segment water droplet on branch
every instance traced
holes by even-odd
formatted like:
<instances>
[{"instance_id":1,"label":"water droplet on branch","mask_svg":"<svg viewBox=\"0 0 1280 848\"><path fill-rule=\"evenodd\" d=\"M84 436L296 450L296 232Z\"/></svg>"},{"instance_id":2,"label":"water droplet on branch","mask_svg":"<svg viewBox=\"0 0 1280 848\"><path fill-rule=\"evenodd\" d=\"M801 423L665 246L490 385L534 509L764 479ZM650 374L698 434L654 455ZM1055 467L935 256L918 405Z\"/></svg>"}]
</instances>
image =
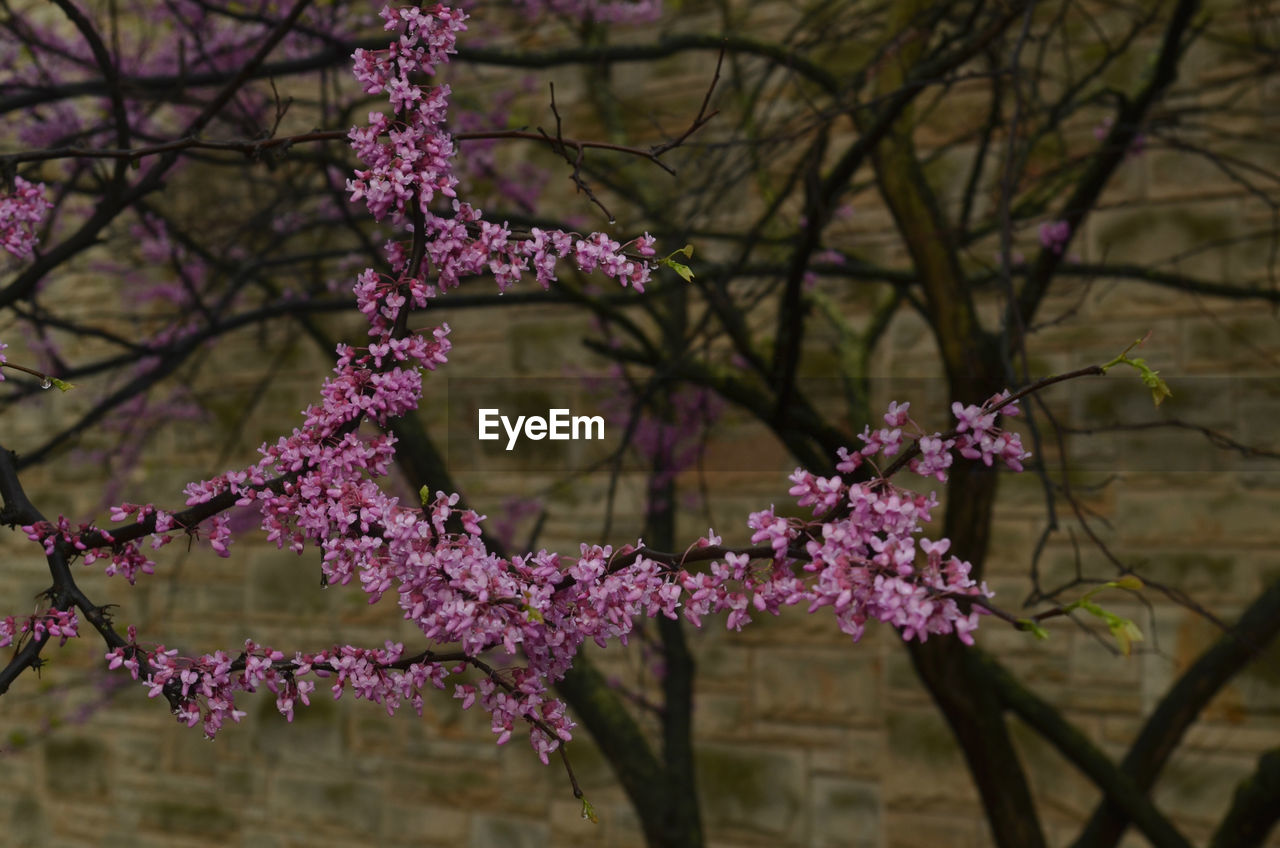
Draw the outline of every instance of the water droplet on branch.
<instances>
[{"instance_id":1,"label":"water droplet on branch","mask_svg":"<svg viewBox=\"0 0 1280 848\"><path fill-rule=\"evenodd\" d=\"M52 387L53 384L51 379L49 377L45 377L42 382L40 388L46 390Z\"/></svg>"}]
</instances>

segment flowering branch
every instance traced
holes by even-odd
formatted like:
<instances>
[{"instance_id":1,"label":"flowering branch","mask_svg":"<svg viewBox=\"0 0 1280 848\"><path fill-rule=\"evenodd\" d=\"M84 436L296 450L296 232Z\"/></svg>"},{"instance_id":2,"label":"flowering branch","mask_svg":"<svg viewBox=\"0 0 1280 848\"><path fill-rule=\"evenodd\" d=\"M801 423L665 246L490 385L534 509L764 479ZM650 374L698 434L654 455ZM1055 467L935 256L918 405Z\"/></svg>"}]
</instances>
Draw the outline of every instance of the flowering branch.
<instances>
[{"instance_id":1,"label":"flowering branch","mask_svg":"<svg viewBox=\"0 0 1280 848\"><path fill-rule=\"evenodd\" d=\"M749 515L750 546L725 546L713 530L680 554L655 551L640 542L619 547L582 544L576 557L541 550L507 557L490 550L481 535L481 517L443 490L407 506L380 487L396 451L388 422L417 408L423 397L423 375L448 361L449 325L418 331L410 317L472 276L491 275L503 291L529 273L546 288L564 259L642 293L655 268L655 239L646 233L622 245L608 236L531 228L527 236L490 220L459 196L453 161L457 136L447 130L449 87L421 85L453 52L466 15L438 4L429 9L385 7L381 16L396 36L385 48L355 51L353 72L367 94L386 96L392 109L345 133L363 166L347 182L349 197L411 237L386 245L386 271L367 267L354 281L357 307L369 323L365 345L338 345L335 370L294 432L262 447L258 463L186 486L186 510L127 503L111 509L115 530L44 519L22 496L11 455L0 464L4 516L44 548L53 580L50 610L23 621L4 619L0 638L26 640L0 675L0 693L22 669L38 666L40 648L53 636L77 636L75 609L92 622L107 646L108 668L124 668L155 697L163 696L182 722L215 737L228 719L238 723L237 695L267 689L288 719L324 679L336 699L348 690L395 713L406 702L421 712L424 688L452 688L464 709L479 703L502 745L520 725L543 762L572 738L574 723L549 689L567 673L585 642L626 644L641 616L701 624L706 616L724 613L727 627L738 631L756 616L802 605L811 613L830 606L837 628L857 641L871 619L886 623L911 642L952 634L969 645L992 594L944 539L925 536L937 495L906 490L891 479L903 467L944 482L956 456L1020 470L1026 456L1018 436L997 426L999 414L1016 415L1016 400L1062 380L1102 373L1097 366L1046 379L978 405L953 404L956 428L928 435L909 416L909 404L891 403L880 430L864 429L861 449L840 448L836 474L826 479L797 467L789 492L812 518L783 518L772 506ZM372 604L392 594L400 611L432 646L406 658L403 644L387 642L381 649L346 645L291 656L248 639L235 658L223 650L187 658L161 644L141 645L132 628L124 638L74 583L69 563L106 561L105 573L133 581L156 568L139 543L158 549L183 536L202 536L220 556L228 556L233 534L225 513L234 505L258 510L267 539L298 553L317 548L327 585L358 583ZM207 147L256 155L302 140L333 140L332 133L240 143L184 140L137 150L101 151L107 159L163 154L155 179L180 150ZM504 131L502 137L547 141L574 166L574 181L594 199L578 176L584 148L605 146L565 140L553 94L556 135ZM706 123L720 64L690 130L668 145L636 153L652 161ZM885 116L843 160L849 170L890 122ZM499 669L493 655L523 656L517 666ZM358 430L365 421L383 430L367 439Z\"/></svg>"}]
</instances>

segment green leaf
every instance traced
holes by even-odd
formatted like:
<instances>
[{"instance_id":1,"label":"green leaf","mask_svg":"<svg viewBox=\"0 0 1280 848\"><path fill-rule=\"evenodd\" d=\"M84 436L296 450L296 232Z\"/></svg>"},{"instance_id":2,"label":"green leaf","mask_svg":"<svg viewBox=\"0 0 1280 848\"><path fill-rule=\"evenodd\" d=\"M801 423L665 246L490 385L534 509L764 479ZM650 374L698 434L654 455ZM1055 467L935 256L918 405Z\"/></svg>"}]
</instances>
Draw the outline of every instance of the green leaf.
<instances>
[{"instance_id":1,"label":"green leaf","mask_svg":"<svg viewBox=\"0 0 1280 848\"><path fill-rule=\"evenodd\" d=\"M1017 627L1021 630L1029 632L1038 640L1043 641L1049 639L1049 633L1034 620L1024 618L1016 620Z\"/></svg>"},{"instance_id":2,"label":"green leaf","mask_svg":"<svg viewBox=\"0 0 1280 848\"><path fill-rule=\"evenodd\" d=\"M1126 657L1131 655L1132 643L1143 640L1143 634L1133 621L1106 610L1090 598L1096 594L1110 588L1118 588L1136 592L1144 587L1143 581L1135 575L1126 575L1117 580L1103 583L1090 590L1077 600L1061 607L1062 612L1068 613L1079 610L1089 613L1103 621L1118 644L1121 651ZM1017 626L1023 630L1031 630L1035 623L1028 619L1018 619Z\"/></svg>"},{"instance_id":3,"label":"green leaf","mask_svg":"<svg viewBox=\"0 0 1280 848\"><path fill-rule=\"evenodd\" d=\"M1133 621L1109 613L1107 624L1112 635L1116 640L1122 653L1127 657L1131 655L1132 643L1143 640L1143 634Z\"/></svg>"},{"instance_id":4,"label":"green leaf","mask_svg":"<svg viewBox=\"0 0 1280 848\"><path fill-rule=\"evenodd\" d=\"M687 282L691 281L694 275L690 267L666 257L658 260L658 264L670 268L677 274ZM679 253L683 251L675 251Z\"/></svg>"},{"instance_id":5,"label":"green leaf","mask_svg":"<svg viewBox=\"0 0 1280 848\"><path fill-rule=\"evenodd\" d=\"M682 278L687 282L690 282L694 276L692 270L686 265L679 263L671 262L669 267Z\"/></svg>"},{"instance_id":6,"label":"green leaf","mask_svg":"<svg viewBox=\"0 0 1280 848\"><path fill-rule=\"evenodd\" d=\"M49 379L51 384L64 393L76 387L74 384L55 378L51 377Z\"/></svg>"},{"instance_id":7,"label":"green leaf","mask_svg":"<svg viewBox=\"0 0 1280 848\"><path fill-rule=\"evenodd\" d=\"M582 799L582 818L589 821L594 824L598 824L599 820L592 804L584 797Z\"/></svg>"},{"instance_id":8,"label":"green leaf","mask_svg":"<svg viewBox=\"0 0 1280 848\"><path fill-rule=\"evenodd\" d=\"M1154 403L1158 407L1166 397L1172 397L1172 393L1166 382L1158 376L1158 372L1149 368L1144 368L1141 374L1142 381L1151 389Z\"/></svg>"},{"instance_id":9,"label":"green leaf","mask_svg":"<svg viewBox=\"0 0 1280 848\"><path fill-rule=\"evenodd\" d=\"M1104 609L1094 602L1083 598L1070 606L1081 609L1099 618L1105 623L1123 655L1127 657L1131 655L1133 642L1143 641L1143 635L1141 631L1132 620L1122 617Z\"/></svg>"},{"instance_id":10,"label":"green leaf","mask_svg":"<svg viewBox=\"0 0 1280 848\"><path fill-rule=\"evenodd\" d=\"M428 504L430 497L430 491L428 486L424 485L420 488L419 493L421 503L424 507Z\"/></svg>"},{"instance_id":11,"label":"green leaf","mask_svg":"<svg viewBox=\"0 0 1280 848\"><path fill-rule=\"evenodd\" d=\"M530 620L541 624L545 621L544 617L540 611L529 604L529 596L527 592L524 597L525 603L521 604L520 609L527 615Z\"/></svg>"},{"instance_id":12,"label":"green leaf","mask_svg":"<svg viewBox=\"0 0 1280 848\"><path fill-rule=\"evenodd\" d=\"M693 254L694 248L692 244L686 244L685 246L672 252L667 256L657 260L658 265L667 267L671 269L687 282L690 282L694 274L688 266L673 259L675 255L682 255L687 259L691 259Z\"/></svg>"},{"instance_id":13,"label":"green leaf","mask_svg":"<svg viewBox=\"0 0 1280 848\"><path fill-rule=\"evenodd\" d=\"M1150 335L1150 331L1146 336L1136 341L1127 348L1117 357L1101 366L1104 373L1116 365L1127 365L1139 371L1140 378L1151 391L1155 405L1159 406L1166 397L1172 397L1173 393L1165 381L1159 376L1159 372L1149 366L1144 358L1131 358L1126 354L1135 347L1144 343Z\"/></svg>"}]
</instances>

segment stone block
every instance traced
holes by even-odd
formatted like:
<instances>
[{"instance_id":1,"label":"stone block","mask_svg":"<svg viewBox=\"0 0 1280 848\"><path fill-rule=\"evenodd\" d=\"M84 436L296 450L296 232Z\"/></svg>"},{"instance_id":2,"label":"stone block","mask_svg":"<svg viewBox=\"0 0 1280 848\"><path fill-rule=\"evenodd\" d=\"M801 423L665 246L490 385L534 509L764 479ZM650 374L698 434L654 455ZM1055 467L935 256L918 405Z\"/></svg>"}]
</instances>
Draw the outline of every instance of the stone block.
<instances>
[{"instance_id":1,"label":"stone block","mask_svg":"<svg viewBox=\"0 0 1280 848\"><path fill-rule=\"evenodd\" d=\"M964 774L963 757L946 722L934 708L927 706L922 708L894 710L887 715L888 754L881 791L887 809L891 812L910 810L954 813L976 802L976 793L970 781L940 779L939 775Z\"/></svg>"},{"instance_id":2,"label":"stone block","mask_svg":"<svg viewBox=\"0 0 1280 848\"><path fill-rule=\"evenodd\" d=\"M307 556L299 556L288 551L260 548L248 556L248 608L253 613L280 616L314 616L330 609L336 593L344 590L336 587L332 590L322 589L319 557L314 552ZM350 587L347 592L358 591L358 587Z\"/></svg>"},{"instance_id":3,"label":"stone block","mask_svg":"<svg viewBox=\"0 0 1280 848\"><path fill-rule=\"evenodd\" d=\"M600 808L603 812L602 821L606 828L607 840L611 848L643 848L647 845L639 819L635 810L625 799L618 799ZM581 819L580 805L574 805L579 807L579 826L585 828L589 826Z\"/></svg>"},{"instance_id":4,"label":"stone block","mask_svg":"<svg viewBox=\"0 0 1280 848\"><path fill-rule=\"evenodd\" d=\"M401 779L411 783L435 803L457 808L473 809L494 806L505 796L500 780L501 770L487 764L475 765L463 759L447 760L433 759L419 764L401 764L396 768Z\"/></svg>"},{"instance_id":5,"label":"stone block","mask_svg":"<svg viewBox=\"0 0 1280 848\"><path fill-rule=\"evenodd\" d=\"M931 702L927 691L922 685L907 651L901 646L895 644L884 654L886 713L905 705L923 705Z\"/></svg>"},{"instance_id":6,"label":"stone block","mask_svg":"<svg viewBox=\"0 0 1280 848\"><path fill-rule=\"evenodd\" d=\"M175 774L196 777L212 777L216 770L218 760L226 753L225 748L214 749L199 728L189 728L184 724L168 723L162 734L164 749L163 763L165 768ZM243 738L243 734L228 733ZM246 699L250 696L242 695L241 699Z\"/></svg>"},{"instance_id":7,"label":"stone block","mask_svg":"<svg viewBox=\"0 0 1280 848\"><path fill-rule=\"evenodd\" d=\"M378 782L367 779L355 779L338 769L326 768L327 777L303 776L309 772L299 769L276 776L269 793L268 814L290 820L296 818L298 810L306 810L309 826L331 829L356 836L379 832L385 808L382 803L383 789ZM315 769L308 773L314 775L322 770Z\"/></svg>"},{"instance_id":8,"label":"stone block","mask_svg":"<svg viewBox=\"0 0 1280 848\"><path fill-rule=\"evenodd\" d=\"M1269 313L1257 311L1227 313L1214 321L1185 321L1183 330L1186 361L1196 363L1197 367L1211 373L1231 375L1238 374L1272 379L1271 386L1274 391L1275 355L1276 339L1280 334L1276 319Z\"/></svg>"},{"instance_id":9,"label":"stone block","mask_svg":"<svg viewBox=\"0 0 1280 848\"><path fill-rule=\"evenodd\" d=\"M881 778L888 760L887 743L883 729L877 728L842 730L839 738L833 744L812 746L809 752L810 769L815 773L875 779Z\"/></svg>"},{"instance_id":10,"label":"stone block","mask_svg":"<svg viewBox=\"0 0 1280 848\"><path fill-rule=\"evenodd\" d=\"M885 829L887 837L887 848L938 848L943 845L949 848L989 848L991 842L981 840L979 824L972 813L953 815L932 815L915 810L903 812L888 810L885 819Z\"/></svg>"},{"instance_id":11,"label":"stone block","mask_svg":"<svg viewBox=\"0 0 1280 848\"><path fill-rule=\"evenodd\" d=\"M708 739L735 735L748 725L751 719L751 710L748 698L740 694L723 694L698 691L695 695L693 710L694 733L697 738Z\"/></svg>"},{"instance_id":12,"label":"stone block","mask_svg":"<svg viewBox=\"0 0 1280 848\"><path fill-rule=\"evenodd\" d=\"M800 649L762 648L757 650L755 662L754 697L758 716L763 720L816 724L846 724L874 722L879 719L883 671L879 658L860 646L846 649Z\"/></svg>"},{"instance_id":13,"label":"stone block","mask_svg":"<svg viewBox=\"0 0 1280 848\"><path fill-rule=\"evenodd\" d=\"M175 793L169 797L156 798L141 810L140 828L165 834L174 837L197 837L234 843L241 826L237 811L218 802L216 792L200 797L190 797Z\"/></svg>"},{"instance_id":14,"label":"stone block","mask_svg":"<svg viewBox=\"0 0 1280 848\"><path fill-rule=\"evenodd\" d=\"M1171 257L1187 252L1188 248L1237 235L1235 201L1207 202L1179 206L1145 207L1138 209L1112 209L1094 211L1086 225L1087 256L1106 256L1109 261L1125 263L1150 263L1166 261ZM1179 272L1209 279L1221 279L1225 270L1223 250L1205 250L1184 256L1177 266Z\"/></svg>"},{"instance_id":15,"label":"stone block","mask_svg":"<svg viewBox=\"0 0 1280 848\"><path fill-rule=\"evenodd\" d=\"M703 819L708 831L727 837L744 833L793 844L801 839L805 829L806 770L803 756L795 751L746 745L730 746L699 746L696 755Z\"/></svg>"},{"instance_id":16,"label":"stone block","mask_svg":"<svg viewBox=\"0 0 1280 848\"><path fill-rule=\"evenodd\" d=\"M415 792L412 786L398 786L394 792L395 800L387 803L387 814L383 820L382 838L388 844L447 846L454 848L467 842L469 833L471 816L470 811L442 806L435 803L423 793Z\"/></svg>"},{"instance_id":17,"label":"stone block","mask_svg":"<svg viewBox=\"0 0 1280 848\"><path fill-rule=\"evenodd\" d=\"M2 825L6 836L13 848L42 848L46 845L50 829L49 819L38 797L26 789L9 793L9 800L4 809L5 818Z\"/></svg>"},{"instance_id":18,"label":"stone block","mask_svg":"<svg viewBox=\"0 0 1280 848\"><path fill-rule=\"evenodd\" d=\"M215 785L219 787L218 791L220 796L241 807L249 805L265 795L268 782L267 770L256 766L251 758L229 762L222 760L216 764Z\"/></svg>"},{"instance_id":19,"label":"stone block","mask_svg":"<svg viewBox=\"0 0 1280 848\"><path fill-rule=\"evenodd\" d=\"M469 845L473 848L491 848L491 846L504 846L504 848L541 848L549 844L550 829L546 823L540 820L495 815L477 814L472 817Z\"/></svg>"},{"instance_id":20,"label":"stone block","mask_svg":"<svg viewBox=\"0 0 1280 848\"><path fill-rule=\"evenodd\" d=\"M689 642L697 664L699 692L719 690L742 691L748 687L751 661L753 651L721 627L706 627L691 635Z\"/></svg>"},{"instance_id":21,"label":"stone block","mask_svg":"<svg viewBox=\"0 0 1280 848\"><path fill-rule=\"evenodd\" d=\"M1257 764L1249 759L1237 759L1204 753L1179 750L1169 760L1153 790L1153 800L1159 808L1167 812L1176 823L1216 824L1228 807L1237 784L1252 773Z\"/></svg>"},{"instance_id":22,"label":"stone block","mask_svg":"<svg viewBox=\"0 0 1280 848\"><path fill-rule=\"evenodd\" d=\"M290 723L278 710L274 699L268 691L252 696L252 707L240 706L254 717L250 731L254 751L275 758L296 762L312 762L319 757L337 759L349 741L339 718L343 707L342 703L333 701L326 690L317 687L317 691L312 694L310 706L295 704L294 719Z\"/></svg>"},{"instance_id":23,"label":"stone block","mask_svg":"<svg viewBox=\"0 0 1280 848\"><path fill-rule=\"evenodd\" d=\"M810 792L810 806L811 828L809 844L813 848L879 848L884 844L882 829L882 813L879 790L875 783L848 779L817 777L812 780Z\"/></svg>"},{"instance_id":24,"label":"stone block","mask_svg":"<svg viewBox=\"0 0 1280 848\"><path fill-rule=\"evenodd\" d=\"M51 793L90 799L102 799L108 797L111 791L109 777L111 750L104 741L88 736L55 736L45 741L42 747L46 788Z\"/></svg>"},{"instance_id":25,"label":"stone block","mask_svg":"<svg viewBox=\"0 0 1280 848\"><path fill-rule=\"evenodd\" d=\"M1149 196L1153 199L1194 201L1208 196L1223 196L1237 193L1239 188L1226 171L1205 156L1183 150L1163 149L1153 149L1142 153L1135 165L1147 172Z\"/></svg>"}]
</instances>

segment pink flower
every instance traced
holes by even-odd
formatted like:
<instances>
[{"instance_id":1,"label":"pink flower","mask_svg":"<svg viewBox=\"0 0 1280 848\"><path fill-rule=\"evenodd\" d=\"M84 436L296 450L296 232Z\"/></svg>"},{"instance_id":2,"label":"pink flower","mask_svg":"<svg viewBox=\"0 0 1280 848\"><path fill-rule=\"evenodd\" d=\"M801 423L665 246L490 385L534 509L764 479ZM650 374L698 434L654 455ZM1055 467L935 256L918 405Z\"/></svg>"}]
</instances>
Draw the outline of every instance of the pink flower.
<instances>
[{"instance_id":1,"label":"pink flower","mask_svg":"<svg viewBox=\"0 0 1280 848\"><path fill-rule=\"evenodd\" d=\"M1071 228L1069 223L1063 219L1041 224L1039 231L1039 240L1043 247L1057 254L1062 253L1071 236Z\"/></svg>"},{"instance_id":2,"label":"pink flower","mask_svg":"<svg viewBox=\"0 0 1280 848\"><path fill-rule=\"evenodd\" d=\"M385 95L393 110L350 132L351 145L363 166L347 184L352 198L405 232L412 223L426 255L422 268L411 267L411 248L394 239L386 248L387 272L365 269L353 282L358 308L370 326L364 343L338 346L335 368L293 432L261 446L257 463L186 487L189 506L225 499L255 512L268 539L297 552L317 549L327 585L357 585L372 604L389 597L426 644L449 644L455 660L444 666L424 654L406 667L404 644L388 642L374 649L344 644L313 653L286 653L247 640L241 650L185 658L161 646L139 647L136 638L104 655L109 668L127 668L153 696L166 696L181 721L214 737L228 720L240 721L236 696L265 689L289 721L324 680L335 700L345 693L380 704L390 714L407 704L421 712L425 688L451 689L464 709L481 706L500 745L522 727L542 761L571 737L575 726L553 690L587 642L626 644L640 616L702 621L720 613L731 630L749 626L754 617L802 604L812 613L828 606L839 630L858 640L871 619L896 627L905 640L952 633L969 642L978 616L962 612L956 600L990 596L955 556L944 561L950 542L923 536L938 501L875 474L880 459L911 450L913 471L943 479L956 453L1017 468L1024 457L1018 437L997 427L996 397L981 406L954 405L957 437L923 433L904 403L891 403L878 430L865 429L861 451L838 450L838 474L826 478L798 468L790 477L790 495L814 516L771 507L748 516L751 543L764 550L720 551L721 538L712 531L686 550L687 564L646 554L642 541L619 548L582 544L576 557L542 551L504 558L487 549L481 531L485 517L459 507L459 495L439 491L425 502L403 503L380 485L394 461L395 439L370 427L417 408L423 397L423 373L447 361L449 327L417 332L412 313L470 277L490 274L501 291L530 273L548 287L562 259L642 292L650 278L656 241L647 234L623 244L606 234L533 230L522 236L456 196L452 141L445 127L449 89L421 84L451 53L466 16L438 6L383 9L382 18L396 37L384 50L355 52L355 76L367 92ZM154 568L133 540L117 543L105 532L61 518L23 529L47 550L70 550L132 580ZM218 554L227 555L233 532L225 512L187 528L156 506L123 503L110 511L122 538L151 537L156 548L185 533L203 537ZM22 623L0 621L0 645L29 632L68 638L77 634L75 614L49 612ZM707 414L691 401L680 413L691 421ZM603 13L611 4L577 3L584 14ZM492 673L480 657L501 657L502 674Z\"/></svg>"},{"instance_id":3,"label":"pink flower","mask_svg":"<svg viewBox=\"0 0 1280 848\"><path fill-rule=\"evenodd\" d=\"M33 184L18 176L13 179L13 193L0 197L0 247L20 259L25 259L31 256L38 241L34 231L53 207L52 202L45 197L45 187L43 183Z\"/></svg>"}]
</instances>

